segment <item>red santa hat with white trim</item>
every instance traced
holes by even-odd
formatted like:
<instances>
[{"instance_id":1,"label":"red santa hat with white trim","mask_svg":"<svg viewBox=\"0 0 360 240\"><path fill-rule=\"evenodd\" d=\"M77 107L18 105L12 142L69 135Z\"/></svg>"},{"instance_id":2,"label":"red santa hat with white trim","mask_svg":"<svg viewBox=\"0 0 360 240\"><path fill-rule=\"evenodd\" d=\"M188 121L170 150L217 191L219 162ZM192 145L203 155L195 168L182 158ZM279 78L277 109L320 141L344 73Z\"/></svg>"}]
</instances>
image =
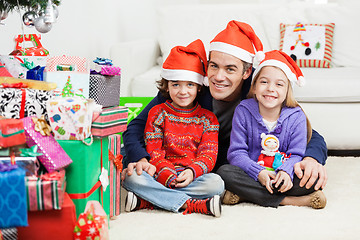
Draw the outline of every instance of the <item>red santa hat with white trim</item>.
<instances>
[{"instance_id":1,"label":"red santa hat with white trim","mask_svg":"<svg viewBox=\"0 0 360 240\"><path fill-rule=\"evenodd\" d=\"M203 43L199 38L185 47L183 46L177 46L171 49L171 51L169 55L163 64L161 75L161 77L167 80L176 81L189 81L194 82L198 84L203 85L204 78L206 74L207 66L207 61L206 52Z\"/></svg>"},{"instance_id":2,"label":"red santa hat with white trim","mask_svg":"<svg viewBox=\"0 0 360 240\"><path fill-rule=\"evenodd\" d=\"M261 40L258 37L253 29L249 24L233 20L228 23L226 28L222 31L211 41L210 46L210 51L217 51L226 53L236 57L244 61L249 63L253 63L254 57L260 61L264 58L263 47Z\"/></svg>"},{"instance_id":3,"label":"red santa hat with white trim","mask_svg":"<svg viewBox=\"0 0 360 240\"><path fill-rule=\"evenodd\" d=\"M253 74L253 80L264 66L274 66L280 68L285 74L291 83L295 83L300 87L305 85L305 79L299 67L293 59L284 52L277 50L273 50L265 53L265 58L260 62L258 67L256 69Z\"/></svg>"}]
</instances>

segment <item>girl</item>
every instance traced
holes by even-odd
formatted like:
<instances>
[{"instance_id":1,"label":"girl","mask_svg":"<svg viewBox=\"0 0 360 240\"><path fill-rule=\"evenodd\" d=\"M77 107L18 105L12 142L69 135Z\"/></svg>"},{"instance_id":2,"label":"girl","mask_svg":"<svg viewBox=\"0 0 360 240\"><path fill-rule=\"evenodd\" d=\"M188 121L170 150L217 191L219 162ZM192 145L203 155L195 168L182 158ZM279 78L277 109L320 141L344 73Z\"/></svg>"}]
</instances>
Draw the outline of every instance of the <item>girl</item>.
<instances>
[{"instance_id":1,"label":"girl","mask_svg":"<svg viewBox=\"0 0 360 240\"><path fill-rule=\"evenodd\" d=\"M296 83L301 86L305 82L300 69L290 57L283 52L275 50L266 53L264 58L254 73L253 80L249 93L250 99L243 100L236 109L234 115L230 143L230 147L228 151L228 159L231 165L241 168L249 177L246 181L255 181L262 185L271 195L275 192L281 195L276 202L267 202L265 197L253 196L251 193L251 187L247 187L230 190L236 192L238 196L237 201L242 198L259 204L265 206L292 205L305 206L310 206L314 208L324 208L327 200L321 190L311 194L315 190L311 189L304 189L304 196L298 197L291 197L291 190L294 186L299 184L294 184L294 164L302 160L304 156L307 142L311 137L311 126L304 113L295 99L293 95L291 83ZM261 133L271 134L277 137L280 143L279 151L285 153L289 158L280 166L274 171L269 170L257 163L258 158L261 153ZM230 199L232 193L230 192L224 195ZM254 187L259 187L255 183Z\"/></svg>"},{"instance_id":2,"label":"girl","mask_svg":"<svg viewBox=\"0 0 360 240\"><path fill-rule=\"evenodd\" d=\"M150 156L150 163L157 168L153 178L143 171L144 175L151 178L148 182L140 181L144 186L134 185L140 182L133 178L141 177L136 174L126 177L123 185L129 191L125 207L125 211L132 211L153 205L166 210L177 212L182 208L186 213L197 212L219 217L221 213L220 195L224 190L224 184L220 176L210 172L214 168L217 156L219 124L215 115L211 112L200 107L196 100L197 95L200 91L206 71L206 54L203 44L199 39L185 47L174 47L163 65L162 74L163 79L157 82L159 90L168 100L164 103L154 106L149 112L145 130L145 139L146 149Z\"/></svg>"}]
</instances>

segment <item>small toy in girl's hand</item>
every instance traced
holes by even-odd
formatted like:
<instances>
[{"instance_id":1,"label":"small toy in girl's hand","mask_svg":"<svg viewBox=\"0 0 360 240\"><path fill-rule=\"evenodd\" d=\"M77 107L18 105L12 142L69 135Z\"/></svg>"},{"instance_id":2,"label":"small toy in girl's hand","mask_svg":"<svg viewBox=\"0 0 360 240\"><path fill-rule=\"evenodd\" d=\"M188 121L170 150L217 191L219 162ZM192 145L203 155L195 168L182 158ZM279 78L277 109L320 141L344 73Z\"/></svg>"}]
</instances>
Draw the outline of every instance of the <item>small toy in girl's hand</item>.
<instances>
[{"instance_id":1,"label":"small toy in girl's hand","mask_svg":"<svg viewBox=\"0 0 360 240\"><path fill-rule=\"evenodd\" d=\"M286 159L290 157L283 153L278 150L280 145L279 140L275 135L262 133L261 136L261 143L263 150L262 150L257 163L262 166L266 167L267 170L275 171L278 167L280 167L282 163L286 161Z\"/></svg>"}]
</instances>

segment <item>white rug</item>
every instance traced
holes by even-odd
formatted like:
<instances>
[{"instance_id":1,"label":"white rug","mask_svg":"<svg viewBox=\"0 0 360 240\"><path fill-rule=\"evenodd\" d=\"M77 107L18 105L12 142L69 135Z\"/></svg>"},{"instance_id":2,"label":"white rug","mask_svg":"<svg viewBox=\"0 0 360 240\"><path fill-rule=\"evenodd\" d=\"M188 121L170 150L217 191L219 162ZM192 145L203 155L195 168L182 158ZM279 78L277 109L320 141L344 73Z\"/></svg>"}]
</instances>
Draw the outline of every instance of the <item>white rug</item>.
<instances>
[{"instance_id":1,"label":"white rug","mask_svg":"<svg viewBox=\"0 0 360 240\"><path fill-rule=\"evenodd\" d=\"M327 161L328 182L324 191L328 200L326 208L321 210L316 210L306 207L283 206L276 209L261 207L253 204L243 203L233 206L223 206L221 218L217 218L200 214L183 215L159 210L141 210L129 213L124 212L115 219L110 221L110 240L125 239L154 239L158 240L167 239L191 239L214 239L218 240L227 239L270 239L303 240L308 239L325 240L342 239L340 240L360 239L360 158L346 157L330 157ZM122 191L123 205L126 191Z\"/></svg>"}]
</instances>

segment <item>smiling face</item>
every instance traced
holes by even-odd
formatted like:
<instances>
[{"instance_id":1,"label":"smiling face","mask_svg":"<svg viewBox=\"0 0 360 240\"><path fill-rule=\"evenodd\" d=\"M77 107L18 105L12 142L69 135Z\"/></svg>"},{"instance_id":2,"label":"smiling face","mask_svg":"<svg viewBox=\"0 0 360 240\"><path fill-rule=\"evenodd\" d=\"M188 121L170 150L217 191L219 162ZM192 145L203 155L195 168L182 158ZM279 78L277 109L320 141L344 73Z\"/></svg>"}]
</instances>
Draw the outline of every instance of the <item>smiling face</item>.
<instances>
[{"instance_id":1,"label":"smiling face","mask_svg":"<svg viewBox=\"0 0 360 240\"><path fill-rule=\"evenodd\" d=\"M265 112L276 112L280 113L282 105L286 98L289 85L289 81L283 71L276 67L268 66L262 68L255 80L253 91L259 104L259 109L262 116L266 115Z\"/></svg>"},{"instance_id":2,"label":"smiling face","mask_svg":"<svg viewBox=\"0 0 360 240\"><path fill-rule=\"evenodd\" d=\"M228 101L232 101L238 98L241 92L241 88L243 83L243 79L249 78L252 70L251 66L244 74L243 70L244 66L242 61L240 59L228 54L222 52L214 51L210 52L210 57L209 64L207 74L209 81L209 88L212 96L217 100Z\"/></svg>"},{"instance_id":3,"label":"smiling face","mask_svg":"<svg viewBox=\"0 0 360 240\"><path fill-rule=\"evenodd\" d=\"M177 108L184 109L189 109L193 107L194 107L194 101L197 95L197 93L200 89L199 85L193 82L189 81L169 81L168 84L168 91L171 98L173 100L172 105Z\"/></svg>"}]
</instances>

